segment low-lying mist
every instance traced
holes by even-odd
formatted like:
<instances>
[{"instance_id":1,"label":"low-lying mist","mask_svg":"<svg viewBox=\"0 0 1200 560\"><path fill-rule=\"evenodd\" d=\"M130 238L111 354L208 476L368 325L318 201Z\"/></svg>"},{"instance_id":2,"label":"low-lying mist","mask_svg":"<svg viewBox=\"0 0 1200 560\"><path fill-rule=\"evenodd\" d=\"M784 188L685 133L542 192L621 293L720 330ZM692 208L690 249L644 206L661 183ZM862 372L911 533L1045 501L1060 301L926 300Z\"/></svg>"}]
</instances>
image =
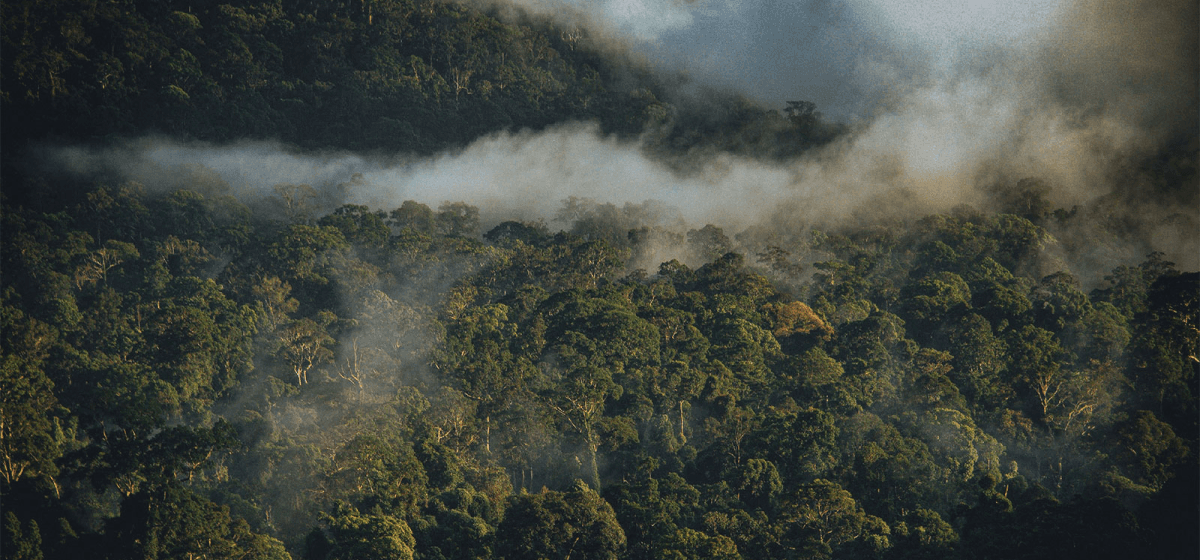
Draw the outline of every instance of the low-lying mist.
<instances>
[{"instance_id":1,"label":"low-lying mist","mask_svg":"<svg viewBox=\"0 0 1200 560\"><path fill-rule=\"evenodd\" d=\"M604 135L591 123L567 123L538 132L505 132L481 138L463 148L426 158L335 153L305 153L267 142L209 145L146 137L103 149L44 148L41 158L49 167L82 176L102 172L157 188L181 188L198 178L215 179L246 203L266 199L279 184L309 184L319 191L325 211L347 202L387 211L410 199L431 205L458 200L480 207L484 230L504 220L544 221L553 228L570 228L554 218L569 196L619 205L653 200L675 209L690 228L712 223L733 233L756 225L777 228L835 228L846 220L903 219L967 204L990 211L992 188L1033 177L1049 188L1044 195L1054 207L1068 210L1113 196L1138 203L1120 207L1127 220L1152 227L1129 237L1131 259L1141 258L1145 249L1161 250L1186 269L1200 265L1194 168L1197 76L1195 6L1187 2L1121 4L1104 0L1021 4L982 19L1000 28L967 40L980 23L957 7L933 23L917 21L924 8L908 5L888 7L864 0L845 4L855 25L845 30L884 39L888 51L857 56L845 75L874 85L875 106L853 118L840 139L786 162L705 151L667 163L647 149L659 129L631 142ZM1176 160L1183 153L1182 184L1164 185L1152 166L1172 144ZM681 19L649 35L690 28L693 9L733 10L732 5L671 6ZM546 3L528 5L544 12Z\"/></svg>"},{"instance_id":2,"label":"low-lying mist","mask_svg":"<svg viewBox=\"0 0 1200 560\"><path fill-rule=\"evenodd\" d=\"M275 196L275 185L309 184L320 193L321 214L346 203L388 211L411 199L434 207L445 202L463 201L480 208L484 231L505 220L543 221L555 229L569 229L572 224L555 221L565 200L573 197L617 205L653 201L672 209L673 223L650 224L682 230L714 224L732 234L752 227L796 231L812 227L824 229L870 221L915 218L964 204L990 210L989 187L1035 176L1053 189L1047 195L1058 208L1084 205L1123 187L1118 181L1150 181L1130 171L1131 158L1147 149L1146 141L1118 122L1102 118L1086 123L1018 117L1012 107L998 107L976 98L973 106L955 105L942 95L916 99L903 111L884 116L827 147L792 161L778 163L719 153L683 172L646 154L642 144L602 136L593 125L569 124L538 133L505 133L483 138L460 150L429 158L378 158L345 153L304 154L270 142L217 146L181 143L162 139L140 139L109 150L59 149L45 151L48 163L74 174L89 175L98 172L158 189L194 188L198 180L217 184L250 205ZM1144 208L1125 208L1141 222L1174 231L1147 232L1175 262L1192 269L1196 264L1195 211L1179 200L1144 201Z\"/></svg>"}]
</instances>

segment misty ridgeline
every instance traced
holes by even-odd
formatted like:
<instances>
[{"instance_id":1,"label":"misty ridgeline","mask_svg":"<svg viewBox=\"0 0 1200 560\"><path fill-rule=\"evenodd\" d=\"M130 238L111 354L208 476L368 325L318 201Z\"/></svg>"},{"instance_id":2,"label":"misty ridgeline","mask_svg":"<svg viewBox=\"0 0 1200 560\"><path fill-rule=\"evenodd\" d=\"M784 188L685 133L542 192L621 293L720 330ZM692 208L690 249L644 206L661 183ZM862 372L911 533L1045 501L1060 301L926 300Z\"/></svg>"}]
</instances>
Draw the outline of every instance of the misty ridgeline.
<instances>
[{"instance_id":1,"label":"misty ridgeline","mask_svg":"<svg viewBox=\"0 0 1200 560\"><path fill-rule=\"evenodd\" d=\"M940 25L877 2L775 4L645 2L623 13L608 4L405 0L186 2L5 0L2 5L0 203L0 556L7 558L603 559L954 558L1196 558L1200 475L1200 184L1197 180L1197 9L1193 2L1016 2L1025 18L983 11L970 19L943 2ZM779 69L753 55L792 45L796 95L777 100L747 77ZM760 27L742 49L704 43L714 29L744 34ZM715 54L682 63L664 43Z\"/></svg>"}]
</instances>

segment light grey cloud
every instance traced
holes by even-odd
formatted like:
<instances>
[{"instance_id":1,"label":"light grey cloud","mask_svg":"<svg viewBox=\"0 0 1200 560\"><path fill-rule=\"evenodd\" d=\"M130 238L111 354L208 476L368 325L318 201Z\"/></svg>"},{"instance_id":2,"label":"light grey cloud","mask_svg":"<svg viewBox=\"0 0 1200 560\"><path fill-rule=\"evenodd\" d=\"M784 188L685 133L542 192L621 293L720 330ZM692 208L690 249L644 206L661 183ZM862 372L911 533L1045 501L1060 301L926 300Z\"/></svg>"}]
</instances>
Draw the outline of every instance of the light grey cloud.
<instances>
[{"instance_id":1,"label":"light grey cloud","mask_svg":"<svg viewBox=\"0 0 1200 560\"><path fill-rule=\"evenodd\" d=\"M908 205L894 212L944 210L961 203L982 204L980 185L1039 176L1053 186L1052 201L1066 208L1108 194L1129 178L1130 163L1153 152L1167 140L1196 126L1196 6L1184 0L1120 2L1116 0L1023 0L1012 3L868 0L707 2L553 3L548 0L521 0L542 10L571 5L596 17L610 17L614 30L641 11L659 9L667 22L629 32L648 48L669 48L717 80L754 90L754 78L787 66L778 79L813 83L813 92L859 99L851 132L837 142L793 162L771 163L726 154L716 156L684 176L646 155L641 144L602 136L592 124L567 124L536 133L507 133L481 138L464 149L428 158L396 157L386 160L344 153L298 154L267 143L208 146L147 139L103 152L60 150L60 167L86 172L106 165L142 182L170 185L197 168L228 183L240 196L264 198L280 182L331 187L359 172L363 179L335 199L388 210L409 199L432 205L459 200L482 207L486 219L552 219L562 200L574 196L618 204L656 200L675 208L696 227L710 222L734 231L777 215L778 208L791 208L790 219L833 221L894 192L904 192ZM1197 208L1175 208L1165 199L1146 211L1181 213L1185 219L1161 239L1189 239Z\"/></svg>"}]
</instances>

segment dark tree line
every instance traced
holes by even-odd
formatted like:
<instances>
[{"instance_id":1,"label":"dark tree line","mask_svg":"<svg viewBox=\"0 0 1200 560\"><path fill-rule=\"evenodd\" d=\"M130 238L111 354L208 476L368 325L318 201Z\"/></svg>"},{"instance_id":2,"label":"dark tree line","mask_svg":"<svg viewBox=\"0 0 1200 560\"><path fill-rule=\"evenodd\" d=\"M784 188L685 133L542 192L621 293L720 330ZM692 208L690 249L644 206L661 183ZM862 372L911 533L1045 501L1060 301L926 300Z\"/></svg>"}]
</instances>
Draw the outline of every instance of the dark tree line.
<instances>
[{"instance_id":1,"label":"dark tree line","mask_svg":"<svg viewBox=\"0 0 1200 560\"><path fill-rule=\"evenodd\" d=\"M669 99L670 81L655 76L644 66L593 45L585 30L524 16L503 17L443 0L279 1L12 0L3 2L0 107L6 116L3 137L8 151L31 139L96 142L151 133L209 141L272 139L305 148L337 147L364 151L429 153L462 145L482 135L505 130L537 129L567 121L595 121L609 134L636 135L650 129L666 135L660 146L678 151L709 143L750 153L769 145L792 146L791 151L830 139L833 129L818 120L787 119L728 95L713 94L703 102L705 113ZM725 107L718 123L711 121L712 107Z\"/></svg>"}]
</instances>

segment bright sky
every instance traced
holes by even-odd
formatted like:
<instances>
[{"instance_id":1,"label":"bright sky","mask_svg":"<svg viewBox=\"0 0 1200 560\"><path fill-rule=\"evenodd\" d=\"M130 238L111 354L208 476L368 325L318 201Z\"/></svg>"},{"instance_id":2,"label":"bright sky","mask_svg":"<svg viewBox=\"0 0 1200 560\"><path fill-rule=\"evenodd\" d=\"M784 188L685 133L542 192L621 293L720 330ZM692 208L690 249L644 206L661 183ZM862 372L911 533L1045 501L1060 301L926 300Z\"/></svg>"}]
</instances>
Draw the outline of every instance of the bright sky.
<instances>
[{"instance_id":1,"label":"bright sky","mask_svg":"<svg viewBox=\"0 0 1200 560\"><path fill-rule=\"evenodd\" d=\"M568 4L634 40L635 46L655 60L672 67L682 67L697 77L742 91L771 106L782 108L787 100L813 100L826 113L847 116L866 110L883 94L889 77L905 77L931 72L946 75L961 65L993 51L1020 47L1056 22L1062 0L519 0L513 2L552 12L557 2Z\"/></svg>"},{"instance_id":2,"label":"bright sky","mask_svg":"<svg viewBox=\"0 0 1200 560\"><path fill-rule=\"evenodd\" d=\"M854 9L868 25L877 24L905 40L952 49L952 43L960 41L983 41L988 42L1019 41L1054 21L1060 4L1058 0L851 0Z\"/></svg>"}]
</instances>

